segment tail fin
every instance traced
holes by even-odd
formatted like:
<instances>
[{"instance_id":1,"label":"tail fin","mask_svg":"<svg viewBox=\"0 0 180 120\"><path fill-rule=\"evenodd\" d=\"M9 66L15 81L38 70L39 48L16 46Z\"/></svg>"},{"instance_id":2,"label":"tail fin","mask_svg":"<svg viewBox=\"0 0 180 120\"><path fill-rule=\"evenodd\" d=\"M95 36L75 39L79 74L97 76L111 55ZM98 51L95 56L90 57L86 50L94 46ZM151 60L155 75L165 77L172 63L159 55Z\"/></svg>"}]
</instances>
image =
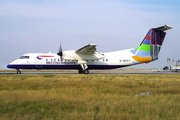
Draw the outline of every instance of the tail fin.
<instances>
[{"instance_id":1,"label":"tail fin","mask_svg":"<svg viewBox=\"0 0 180 120\"><path fill-rule=\"evenodd\" d=\"M157 59L158 59L158 55L160 51L162 45L166 34L167 33L163 32L169 29L172 29L172 27L166 25L164 26L150 29L149 31L138 48L134 48L137 50L134 52L135 56L132 56L134 60L135 59L138 62L148 62L153 61Z\"/></svg>"}]
</instances>

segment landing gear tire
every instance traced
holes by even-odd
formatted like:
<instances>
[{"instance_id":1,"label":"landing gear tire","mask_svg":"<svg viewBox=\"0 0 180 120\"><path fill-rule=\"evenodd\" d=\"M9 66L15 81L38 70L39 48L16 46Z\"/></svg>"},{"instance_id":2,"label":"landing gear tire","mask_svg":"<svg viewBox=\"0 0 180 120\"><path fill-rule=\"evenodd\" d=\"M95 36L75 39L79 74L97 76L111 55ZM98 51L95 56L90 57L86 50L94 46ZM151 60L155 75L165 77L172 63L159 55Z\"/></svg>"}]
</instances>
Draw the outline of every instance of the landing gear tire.
<instances>
[{"instance_id":1,"label":"landing gear tire","mask_svg":"<svg viewBox=\"0 0 180 120\"><path fill-rule=\"evenodd\" d=\"M84 74L89 74L89 70L87 68L85 71L84 69Z\"/></svg>"},{"instance_id":2,"label":"landing gear tire","mask_svg":"<svg viewBox=\"0 0 180 120\"><path fill-rule=\"evenodd\" d=\"M82 71L84 70L80 69L78 70L79 74L82 74L84 72Z\"/></svg>"},{"instance_id":3,"label":"landing gear tire","mask_svg":"<svg viewBox=\"0 0 180 120\"><path fill-rule=\"evenodd\" d=\"M17 70L17 74L21 74L21 71L19 70Z\"/></svg>"}]
</instances>

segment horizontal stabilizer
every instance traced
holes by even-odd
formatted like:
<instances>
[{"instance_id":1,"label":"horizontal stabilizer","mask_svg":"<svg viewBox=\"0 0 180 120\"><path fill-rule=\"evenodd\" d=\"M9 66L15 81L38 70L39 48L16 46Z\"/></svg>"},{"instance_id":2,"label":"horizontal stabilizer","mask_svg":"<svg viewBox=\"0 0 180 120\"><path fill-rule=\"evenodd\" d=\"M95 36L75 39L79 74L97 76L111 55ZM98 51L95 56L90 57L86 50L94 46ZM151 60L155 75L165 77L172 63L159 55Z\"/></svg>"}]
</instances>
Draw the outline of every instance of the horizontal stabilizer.
<instances>
[{"instance_id":1,"label":"horizontal stabilizer","mask_svg":"<svg viewBox=\"0 0 180 120\"><path fill-rule=\"evenodd\" d=\"M164 26L156 28L152 28L155 30L158 30L165 31L173 28L167 25L164 25Z\"/></svg>"}]
</instances>

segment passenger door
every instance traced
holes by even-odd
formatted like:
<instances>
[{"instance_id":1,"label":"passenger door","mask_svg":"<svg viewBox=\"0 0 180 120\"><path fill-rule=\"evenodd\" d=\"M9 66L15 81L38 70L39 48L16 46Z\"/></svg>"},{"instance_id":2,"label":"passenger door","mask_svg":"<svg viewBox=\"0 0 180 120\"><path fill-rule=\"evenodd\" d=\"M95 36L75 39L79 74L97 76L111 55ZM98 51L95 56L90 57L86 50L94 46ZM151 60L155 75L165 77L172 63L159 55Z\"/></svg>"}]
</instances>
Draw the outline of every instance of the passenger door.
<instances>
[{"instance_id":1,"label":"passenger door","mask_svg":"<svg viewBox=\"0 0 180 120\"><path fill-rule=\"evenodd\" d=\"M36 59L36 67L41 68L42 66L42 59Z\"/></svg>"}]
</instances>

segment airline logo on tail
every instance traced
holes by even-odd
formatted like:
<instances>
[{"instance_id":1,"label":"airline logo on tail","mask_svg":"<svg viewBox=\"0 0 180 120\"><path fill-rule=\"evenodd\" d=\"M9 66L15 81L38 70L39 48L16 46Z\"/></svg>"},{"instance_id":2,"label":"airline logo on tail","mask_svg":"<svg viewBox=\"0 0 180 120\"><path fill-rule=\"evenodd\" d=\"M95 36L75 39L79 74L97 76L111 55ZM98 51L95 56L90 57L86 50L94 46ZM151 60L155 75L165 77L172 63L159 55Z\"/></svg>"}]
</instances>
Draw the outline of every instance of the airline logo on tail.
<instances>
[{"instance_id":1,"label":"airline logo on tail","mask_svg":"<svg viewBox=\"0 0 180 120\"><path fill-rule=\"evenodd\" d=\"M172 28L170 27L165 25L165 26L157 28L153 28L149 30L149 31L142 42L139 47L134 49L135 50L131 50L131 52L135 55L133 56L131 57L136 61L141 63L146 62L154 61L154 60L158 59L158 55L160 51L162 45L166 34L164 31Z\"/></svg>"}]
</instances>

